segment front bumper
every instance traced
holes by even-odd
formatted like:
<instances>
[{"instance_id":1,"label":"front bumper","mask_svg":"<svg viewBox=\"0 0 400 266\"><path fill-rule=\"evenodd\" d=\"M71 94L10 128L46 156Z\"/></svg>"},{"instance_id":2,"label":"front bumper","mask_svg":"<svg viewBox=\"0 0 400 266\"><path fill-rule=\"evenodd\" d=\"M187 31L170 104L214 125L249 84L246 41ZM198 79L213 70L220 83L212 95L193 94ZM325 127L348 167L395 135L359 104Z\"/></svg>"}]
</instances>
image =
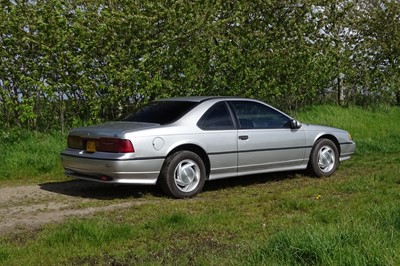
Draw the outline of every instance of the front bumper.
<instances>
[{"instance_id":1,"label":"front bumper","mask_svg":"<svg viewBox=\"0 0 400 266\"><path fill-rule=\"evenodd\" d=\"M352 141L351 142L345 143L340 144L341 153L340 156L340 161L348 160L354 153L356 149L356 143Z\"/></svg>"}]
</instances>

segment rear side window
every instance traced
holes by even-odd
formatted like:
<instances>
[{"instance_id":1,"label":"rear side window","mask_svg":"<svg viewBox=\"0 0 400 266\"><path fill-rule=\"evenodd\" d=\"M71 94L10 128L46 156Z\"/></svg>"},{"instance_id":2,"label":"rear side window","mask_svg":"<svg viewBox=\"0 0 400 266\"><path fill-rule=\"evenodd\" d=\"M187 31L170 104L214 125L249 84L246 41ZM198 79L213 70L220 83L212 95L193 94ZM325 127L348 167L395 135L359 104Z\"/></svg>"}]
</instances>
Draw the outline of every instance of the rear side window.
<instances>
[{"instance_id":1,"label":"rear side window","mask_svg":"<svg viewBox=\"0 0 400 266\"><path fill-rule=\"evenodd\" d=\"M155 101L137 111L137 112L130 115L122 121L154 123L162 125L173 123L182 117L188 112L195 107L198 103L197 102L183 101Z\"/></svg>"},{"instance_id":2,"label":"rear side window","mask_svg":"<svg viewBox=\"0 0 400 266\"><path fill-rule=\"evenodd\" d=\"M220 130L233 129L234 125L229 111L225 103L226 102L219 102L212 106L202 117L199 121L198 123L198 127L204 130Z\"/></svg>"}]
</instances>

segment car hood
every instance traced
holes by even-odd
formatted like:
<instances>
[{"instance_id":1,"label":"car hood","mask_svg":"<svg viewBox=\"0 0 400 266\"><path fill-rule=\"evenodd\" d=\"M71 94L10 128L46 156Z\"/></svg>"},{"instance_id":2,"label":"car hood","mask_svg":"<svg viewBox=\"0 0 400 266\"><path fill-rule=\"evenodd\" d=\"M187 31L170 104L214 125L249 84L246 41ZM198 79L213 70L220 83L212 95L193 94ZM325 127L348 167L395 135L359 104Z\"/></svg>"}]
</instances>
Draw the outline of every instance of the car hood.
<instances>
[{"instance_id":1,"label":"car hood","mask_svg":"<svg viewBox=\"0 0 400 266\"><path fill-rule=\"evenodd\" d=\"M347 132L344 130L332 127L320 125L308 124L303 124L305 130L312 131L332 132Z\"/></svg>"},{"instance_id":2,"label":"car hood","mask_svg":"<svg viewBox=\"0 0 400 266\"><path fill-rule=\"evenodd\" d=\"M119 137L126 133L161 126L158 124L153 123L133 122L114 121L112 122L107 122L102 124L82 127L71 130L69 134L71 135L89 138L110 137Z\"/></svg>"}]
</instances>

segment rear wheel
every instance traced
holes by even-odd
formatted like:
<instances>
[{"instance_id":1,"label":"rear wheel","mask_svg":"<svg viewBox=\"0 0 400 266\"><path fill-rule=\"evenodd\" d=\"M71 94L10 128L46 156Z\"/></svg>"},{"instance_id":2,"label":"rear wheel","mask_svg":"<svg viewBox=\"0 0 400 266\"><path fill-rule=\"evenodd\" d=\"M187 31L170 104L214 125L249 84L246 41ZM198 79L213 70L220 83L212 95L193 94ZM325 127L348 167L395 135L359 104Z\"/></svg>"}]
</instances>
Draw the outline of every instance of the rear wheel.
<instances>
[{"instance_id":1,"label":"rear wheel","mask_svg":"<svg viewBox=\"0 0 400 266\"><path fill-rule=\"evenodd\" d=\"M339 159L339 155L338 150L335 144L331 140L327 139L319 139L315 144L311 152L309 164L308 169L312 175L317 177L328 176L332 175L338 167Z\"/></svg>"},{"instance_id":2,"label":"rear wheel","mask_svg":"<svg viewBox=\"0 0 400 266\"><path fill-rule=\"evenodd\" d=\"M174 153L167 158L161 171L159 184L165 193L174 198L189 198L194 196L200 192L205 184L206 174L205 166L201 158L197 154L190 151L179 151Z\"/></svg>"}]
</instances>

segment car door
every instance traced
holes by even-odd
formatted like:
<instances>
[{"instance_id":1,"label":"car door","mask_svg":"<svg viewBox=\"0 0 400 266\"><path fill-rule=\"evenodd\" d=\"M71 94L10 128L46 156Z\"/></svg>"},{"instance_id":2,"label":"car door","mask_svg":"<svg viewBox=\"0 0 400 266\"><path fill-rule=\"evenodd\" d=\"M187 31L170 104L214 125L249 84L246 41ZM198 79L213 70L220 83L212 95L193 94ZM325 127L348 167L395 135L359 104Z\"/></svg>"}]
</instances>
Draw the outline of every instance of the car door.
<instances>
[{"instance_id":1,"label":"car door","mask_svg":"<svg viewBox=\"0 0 400 266\"><path fill-rule=\"evenodd\" d=\"M237 130L231 113L225 101L222 101L215 104L202 116L197 125L203 132L203 133L196 136L199 142L203 143L210 161L210 174L209 179L218 179L237 175Z\"/></svg>"},{"instance_id":2,"label":"car door","mask_svg":"<svg viewBox=\"0 0 400 266\"><path fill-rule=\"evenodd\" d=\"M305 133L301 128L293 129L290 126L291 118L271 107L258 101L236 100L229 101L229 103L236 117L238 125L238 175L266 172L276 170L289 170L298 168L304 162L305 148Z\"/></svg>"}]
</instances>

